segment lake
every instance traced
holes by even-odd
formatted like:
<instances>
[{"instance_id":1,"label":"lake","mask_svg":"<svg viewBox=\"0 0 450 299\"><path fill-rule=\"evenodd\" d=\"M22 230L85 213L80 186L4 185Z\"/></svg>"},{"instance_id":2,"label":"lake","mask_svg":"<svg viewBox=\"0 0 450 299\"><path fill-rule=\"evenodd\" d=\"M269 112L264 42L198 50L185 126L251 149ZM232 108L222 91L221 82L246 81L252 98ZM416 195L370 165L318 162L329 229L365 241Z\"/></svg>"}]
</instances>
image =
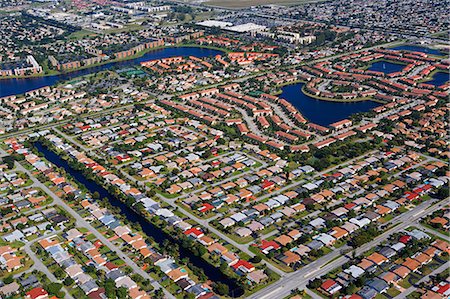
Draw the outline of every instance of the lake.
<instances>
[{"instance_id":1,"label":"lake","mask_svg":"<svg viewBox=\"0 0 450 299\"><path fill-rule=\"evenodd\" d=\"M126 68L138 65L144 61L166 58L176 56L194 56L198 58L216 56L214 55L223 54L223 52L217 50L195 47L169 47L148 52L140 57L128 60L107 63L102 65L95 66L88 68L60 74L47 76L26 78L16 78L0 79L0 97L24 93L28 91L40 88L46 86L52 86L60 82L106 70Z\"/></svg>"},{"instance_id":2,"label":"lake","mask_svg":"<svg viewBox=\"0 0 450 299\"><path fill-rule=\"evenodd\" d=\"M76 180L80 184L84 185L90 193L98 192L101 198L106 198L112 206L117 207L122 215L126 217L131 222L137 223L141 226L144 233L148 236L153 238L157 243L161 243L167 239L172 243L179 243L177 239L174 238L159 228L150 223L147 219L136 212L121 201L112 195L102 186L93 181L86 178L83 173L71 167L68 162L52 151L47 148L39 142L35 142L34 145L39 152L50 162L59 168L62 168ZM213 266L201 258L192 254L190 251L179 246L180 259L187 257L193 265L202 269L208 278L212 281L226 283L229 287L231 297L238 297L242 296L244 291L240 288L235 280L225 275L217 268Z\"/></svg>"},{"instance_id":3,"label":"lake","mask_svg":"<svg viewBox=\"0 0 450 299\"><path fill-rule=\"evenodd\" d=\"M403 50L407 51L420 52L432 55L442 56L446 54L445 53L440 51L439 50L425 47L416 45L400 45L402 46L398 46L390 48L388 49L395 50Z\"/></svg>"},{"instance_id":4,"label":"lake","mask_svg":"<svg viewBox=\"0 0 450 299\"><path fill-rule=\"evenodd\" d=\"M347 118L353 114L361 112L367 112L381 104L371 101L365 101L348 103L325 101L316 99L305 94L302 90L304 83L300 83L296 84L288 85L282 88L282 93L278 96L285 99L295 106L303 115L307 119L312 122L323 126L327 126L332 123Z\"/></svg>"},{"instance_id":5,"label":"lake","mask_svg":"<svg viewBox=\"0 0 450 299\"><path fill-rule=\"evenodd\" d=\"M432 77L432 79L428 81L427 81L423 83L431 84L436 86L440 86L444 84L449 81L450 81L450 73L446 72L436 72Z\"/></svg>"},{"instance_id":6,"label":"lake","mask_svg":"<svg viewBox=\"0 0 450 299\"><path fill-rule=\"evenodd\" d=\"M373 71L382 72L386 74L394 73L396 72L400 72L405 66L406 65L385 61L380 61L372 63L368 70Z\"/></svg>"}]
</instances>

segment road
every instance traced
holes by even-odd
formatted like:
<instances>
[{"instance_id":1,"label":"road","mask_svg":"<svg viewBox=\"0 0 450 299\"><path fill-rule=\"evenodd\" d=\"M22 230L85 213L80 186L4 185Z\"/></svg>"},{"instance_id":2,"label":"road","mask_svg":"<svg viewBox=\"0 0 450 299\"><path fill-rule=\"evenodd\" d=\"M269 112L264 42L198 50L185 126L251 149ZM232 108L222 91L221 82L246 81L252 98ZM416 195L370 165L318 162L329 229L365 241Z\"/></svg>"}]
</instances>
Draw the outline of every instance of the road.
<instances>
[{"instance_id":1,"label":"road","mask_svg":"<svg viewBox=\"0 0 450 299\"><path fill-rule=\"evenodd\" d=\"M320 258L308 265L293 273L287 274L278 281L262 290L248 297L248 299L272 299L276 294L276 298L283 298L289 295L293 289L305 289L308 281L321 276L351 260L346 256L342 256L339 249L334 249L332 252ZM388 230L377 237L372 241L356 249L356 255L359 255L367 251L381 242L386 240L393 233L402 231L423 216L425 212L428 214L440 209L440 204L435 204L426 210L426 209L430 204L429 200L417 206L413 209L402 214L395 218L395 223L398 223L398 225Z\"/></svg>"},{"instance_id":2,"label":"road","mask_svg":"<svg viewBox=\"0 0 450 299\"><path fill-rule=\"evenodd\" d=\"M450 235L446 235L436 230L431 229L419 223L419 225L418 225L420 229L437 236L443 239L448 240L450 239Z\"/></svg>"},{"instance_id":3,"label":"road","mask_svg":"<svg viewBox=\"0 0 450 299\"><path fill-rule=\"evenodd\" d=\"M419 285L421 283L429 281L430 277L434 275L438 274L444 271L448 268L450 267L450 262L446 262L446 263L442 265L438 268L433 271L429 274L425 276L416 283L416 285ZM407 289L403 291L398 295L395 297L393 298L398 299L403 299L407 298L408 295L412 293L417 289L415 286L412 286Z\"/></svg>"},{"instance_id":4,"label":"road","mask_svg":"<svg viewBox=\"0 0 450 299\"><path fill-rule=\"evenodd\" d=\"M31 246L36 243L36 242L46 238L50 236L49 235L45 235L37 238L30 242L27 242L23 248L28 256L32 259L34 263L33 268L45 274L50 281L53 282L60 282L48 269L42 262L35 254L31 249ZM70 294L66 288L67 287L63 287L62 290L65 293L65 297L70 299L74 299L72 295ZM55 231L54 234L60 233L62 231Z\"/></svg>"},{"instance_id":5,"label":"road","mask_svg":"<svg viewBox=\"0 0 450 299\"><path fill-rule=\"evenodd\" d=\"M117 253L118 257L125 261L126 264L132 268L135 273L140 274L144 278L150 282L155 289L159 289L162 288L167 298L175 299L175 297L167 291L156 281L146 272L144 271L126 255L116 245L111 242L88 222L75 211L66 203L50 190L47 186L42 183L29 171L19 163L15 161L16 169L23 172L27 174L33 182L33 186L40 188L50 196L51 196L55 204L59 205L73 217L76 221L76 227L84 227L88 229L98 239L106 246L113 251Z\"/></svg>"}]
</instances>

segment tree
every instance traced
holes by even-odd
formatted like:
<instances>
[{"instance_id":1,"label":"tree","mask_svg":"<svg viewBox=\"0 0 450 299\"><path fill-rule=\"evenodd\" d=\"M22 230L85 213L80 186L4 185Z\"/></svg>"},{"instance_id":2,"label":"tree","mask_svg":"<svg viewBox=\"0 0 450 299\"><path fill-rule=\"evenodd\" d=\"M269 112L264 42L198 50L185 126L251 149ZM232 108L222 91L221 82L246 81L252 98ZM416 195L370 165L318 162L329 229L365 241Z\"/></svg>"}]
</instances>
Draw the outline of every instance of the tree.
<instances>
[{"instance_id":1,"label":"tree","mask_svg":"<svg viewBox=\"0 0 450 299\"><path fill-rule=\"evenodd\" d=\"M226 262L222 262L220 265L220 270L222 273L226 272L228 268L228 264Z\"/></svg>"},{"instance_id":2,"label":"tree","mask_svg":"<svg viewBox=\"0 0 450 299\"><path fill-rule=\"evenodd\" d=\"M261 257L256 255L257 256L252 257L250 260L251 263L257 263L261 262L262 258Z\"/></svg>"},{"instance_id":3,"label":"tree","mask_svg":"<svg viewBox=\"0 0 450 299\"><path fill-rule=\"evenodd\" d=\"M117 298L120 299L126 299L128 296L128 291L125 287L121 287L117 289Z\"/></svg>"},{"instance_id":4,"label":"tree","mask_svg":"<svg viewBox=\"0 0 450 299\"><path fill-rule=\"evenodd\" d=\"M114 299L116 298L116 287L114 281L111 279L107 279L105 282L104 286L105 290L105 295L106 293L107 298Z\"/></svg>"},{"instance_id":5,"label":"tree","mask_svg":"<svg viewBox=\"0 0 450 299\"><path fill-rule=\"evenodd\" d=\"M2 158L3 162L7 165L8 169L10 169L14 168L14 160L15 162L14 156L10 155L11 156L7 156Z\"/></svg>"},{"instance_id":6,"label":"tree","mask_svg":"<svg viewBox=\"0 0 450 299\"><path fill-rule=\"evenodd\" d=\"M320 287L321 285L321 279L317 278L309 282L308 287L312 289L316 289Z\"/></svg>"},{"instance_id":7,"label":"tree","mask_svg":"<svg viewBox=\"0 0 450 299\"><path fill-rule=\"evenodd\" d=\"M65 286L69 286L73 284L74 282L74 280L72 278L68 277L65 279L64 279L63 283Z\"/></svg>"},{"instance_id":8,"label":"tree","mask_svg":"<svg viewBox=\"0 0 450 299\"><path fill-rule=\"evenodd\" d=\"M92 195L92 198L96 200L100 199L100 195L99 192L95 191Z\"/></svg>"},{"instance_id":9,"label":"tree","mask_svg":"<svg viewBox=\"0 0 450 299\"><path fill-rule=\"evenodd\" d=\"M63 285L59 283L55 283L53 282L44 286L44 288L50 295L59 296L60 294L61 289ZM64 296L65 295L61 296L64 297Z\"/></svg>"},{"instance_id":10,"label":"tree","mask_svg":"<svg viewBox=\"0 0 450 299\"><path fill-rule=\"evenodd\" d=\"M3 281L5 284L9 284L13 282L14 280L14 279L13 275L10 275L6 277Z\"/></svg>"},{"instance_id":11,"label":"tree","mask_svg":"<svg viewBox=\"0 0 450 299\"><path fill-rule=\"evenodd\" d=\"M218 294L222 296L223 296L229 293L229 289L228 285L225 284L220 282L218 282L213 285L213 290Z\"/></svg>"},{"instance_id":12,"label":"tree","mask_svg":"<svg viewBox=\"0 0 450 299\"><path fill-rule=\"evenodd\" d=\"M196 298L194 294L192 293L188 293L184 295L183 299L195 299Z\"/></svg>"}]
</instances>

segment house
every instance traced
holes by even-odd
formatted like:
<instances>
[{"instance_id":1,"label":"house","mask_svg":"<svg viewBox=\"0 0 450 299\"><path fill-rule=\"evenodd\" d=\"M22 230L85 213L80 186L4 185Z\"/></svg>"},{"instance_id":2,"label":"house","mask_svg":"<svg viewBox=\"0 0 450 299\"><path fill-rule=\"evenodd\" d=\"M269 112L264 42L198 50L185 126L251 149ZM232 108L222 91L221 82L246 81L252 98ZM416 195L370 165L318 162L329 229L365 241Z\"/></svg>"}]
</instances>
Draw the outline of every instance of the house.
<instances>
[{"instance_id":1,"label":"house","mask_svg":"<svg viewBox=\"0 0 450 299\"><path fill-rule=\"evenodd\" d=\"M397 282L400 278L398 275L392 272L388 271L389 272L384 272L383 274L379 275L379 278L384 280L388 285L393 284Z\"/></svg>"},{"instance_id":2,"label":"house","mask_svg":"<svg viewBox=\"0 0 450 299\"><path fill-rule=\"evenodd\" d=\"M286 251L279 257L277 258L281 261L286 265L289 266L298 262L301 260L300 256L290 251Z\"/></svg>"},{"instance_id":3,"label":"house","mask_svg":"<svg viewBox=\"0 0 450 299\"><path fill-rule=\"evenodd\" d=\"M278 237L273 240L275 241L281 245L281 246L285 246L293 241L292 238L286 235L282 235Z\"/></svg>"},{"instance_id":4,"label":"house","mask_svg":"<svg viewBox=\"0 0 450 299\"><path fill-rule=\"evenodd\" d=\"M389 284L385 281L379 278L375 277L366 283L366 285L370 287L379 293L381 293L385 292L389 288Z\"/></svg>"},{"instance_id":5,"label":"house","mask_svg":"<svg viewBox=\"0 0 450 299\"><path fill-rule=\"evenodd\" d=\"M371 261L377 265L380 265L389 260L388 259L388 258L376 252L373 253L366 258Z\"/></svg>"},{"instance_id":6,"label":"house","mask_svg":"<svg viewBox=\"0 0 450 299\"><path fill-rule=\"evenodd\" d=\"M430 263L432 261L432 257L422 252L415 254L412 258L420 263L420 265L422 265Z\"/></svg>"},{"instance_id":7,"label":"house","mask_svg":"<svg viewBox=\"0 0 450 299\"><path fill-rule=\"evenodd\" d=\"M176 282L181 279L189 277L188 276L188 274L186 270L182 268L177 268L167 273L167 275L172 281Z\"/></svg>"},{"instance_id":8,"label":"house","mask_svg":"<svg viewBox=\"0 0 450 299\"><path fill-rule=\"evenodd\" d=\"M262 240L260 245L259 246L259 247L264 254L268 254L271 250L277 250L280 248L281 248L279 244L278 243L274 241L270 241Z\"/></svg>"},{"instance_id":9,"label":"house","mask_svg":"<svg viewBox=\"0 0 450 299\"><path fill-rule=\"evenodd\" d=\"M337 292L342 289L342 286L335 281L331 279L327 279L329 280L324 281L321 286L320 289L326 293L326 294L331 295Z\"/></svg>"},{"instance_id":10,"label":"house","mask_svg":"<svg viewBox=\"0 0 450 299\"><path fill-rule=\"evenodd\" d=\"M421 266L421 263L414 259L408 257L408 258L404 259L406 260L401 264L406 267L413 272L417 271Z\"/></svg>"},{"instance_id":11,"label":"house","mask_svg":"<svg viewBox=\"0 0 450 299\"><path fill-rule=\"evenodd\" d=\"M244 238L250 236L252 233L253 232L249 229L245 227L241 227L235 230L236 233L239 237Z\"/></svg>"},{"instance_id":12,"label":"house","mask_svg":"<svg viewBox=\"0 0 450 299\"><path fill-rule=\"evenodd\" d=\"M258 284L267 279L268 277L264 272L263 270L256 270L248 274L247 275L247 279L251 282L255 284Z\"/></svg>"},{"instance_id":13,"label":"house","mask_svg":"<svg viewBox=\"0 0 450 299\"><path fill-rule=\"evenodd\" d=\"M14 283L7 284L0 287L0 294L6 297L13 296L11 295L18 294L20 290L20 285L16 282L12 282Z\"/></svg>"},{"instance_id":14,"label":"house","mask_svg":"<svg viewBox=\"0 0 450 299\"><path fill-rule=\"evenodd\" d=\"M48 295L47 291L46 291L41 287L37 287L33 289L26 293L26 299L47 299L49 298Z\"/></svg>"},{"instance_id":15,"label":"house","mask_svg":"<svg viewBox=\"0 0 450 299\"><path fill-rule=\"evenodd\" d=\"M323 233L321 233L321 234L315 237L314 238L314 239L319 241L323 243L325 246L329 246L333 245L336 241L337 240L333 237L327 234Z\"/></svg>"},{"instance_id":16,"label":"house","mask_svg":"<svg viewBox=\"0 0 450 299\"><path fill-rule=\"evenodd\" d=\"M349 233L348 231L342 228L338 227L333 227L331 231L329 233L333 238L337 239L337 240L347 236Z\"/></svg>"},{"instance_id":17,"label":"house","mask_svg":"<svg viewBox=\"0 0 450 299\"><path fill-rule=\"evenodd\" d=\"M366 272L363 269L357 266L353 265L351 265L348 269L344 270L345 273L350 274L353 278L357 278L364 274Z\"/></svg>"},{"instance_id":18,"label":"house","mask_svg":"<svg viewBox=\"0 0 450 299\"><path fill-rule=\"evenodd\" d=\"M255 268L251 263L244 260L239 260L238 262L231 266L236 272L237 274L242 275L246 273L249 273L255 270Z\"/></svg>"},{"instance_id":19,"label":"house","mask_svg":"<svg viewBox=\"0 0 450 299\"><path fill-rule=\"evenodd\" d=\"M376 264L373 262L365 258L357 265L357 266L364 270L368 272L374 272L372 271L376 270Z\"/></svg>"},{"instance_id":20,"label":"house","mask_svg":"<svg viewBox=\"0 0 450 299\"><path fill-rule=\"evenodd\" d=\"M358 293L363 299L371 299L375 298L378 294L374 289L368 286L364 286Z\"/></svg>"},{"instance_id":21,"label":"house","mask_svg":"<svg viewBox=\"0 0 450 299\"><path fill-rule=\"evenodd\" d=\"M404 278L410 273L411 273L411 270L404 266L399 265L399 266L395 268L392 272L398 276L403 279Z\"/></svg>"}]
</instances>

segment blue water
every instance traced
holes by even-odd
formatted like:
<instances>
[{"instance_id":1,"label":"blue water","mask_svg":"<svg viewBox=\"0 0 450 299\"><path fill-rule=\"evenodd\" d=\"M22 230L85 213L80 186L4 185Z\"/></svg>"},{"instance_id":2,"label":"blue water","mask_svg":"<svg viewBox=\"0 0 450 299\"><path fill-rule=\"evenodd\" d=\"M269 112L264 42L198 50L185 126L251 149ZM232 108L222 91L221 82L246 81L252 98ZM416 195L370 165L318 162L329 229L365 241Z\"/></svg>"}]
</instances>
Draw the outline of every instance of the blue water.
<instances>
[{"instance_id":1,"label":"blue water","mask_svg":"<svg viewBox=\"0 0 450 299\"><path fill-rule=\"evenodd\" d=\"M303 93L302 90L304 83L299 83L297 84L289 85L282 88L282 93L279 97L285 99L295 106L303 115L307 119L311 122L324 126L327 126L332 123L347 118L353 114L361 112L366 112L380 105L378 102L367 101L348 103L343 103L318 100L311 97Z\"/></svg>"},{"instance_id":2,"label":"blue water","mask_svg":"<svg viewBox=\"0 0 450 299\"><path fill-rule=\"evenodd\" d=\"M402 46L398 46L390 48L388 49L397 50L402 50L409 51L426 53L427 54L441 56L446 54L436 49L433 49L421 46L413 45L400 45Z\"/></svg>"},{"instance_id":3,"label":"blue water","mask_svg":"<svg viewBox=\"0 0 450 299\"><path fill-rule=\"evenodd\" d=\"M436 72L433 76L431 80L425 82L425 83L430 84L437 86L440 86L444 84L449 81L450 81L450 73L446 72Z\"/></svg>"},{"instance_id":4,"label":"blue water","mask_svg":"<svg viewBox=\"0 0 450 299\"><path fill-rule=\"evenodd\" d=\"M144 233L148 236L153 238L156 242L161 244L164 240L168 239L172 243L178 243L178 240L171 236L148 221L142 216L129 207L124 203L112 195L102 186L93 181L86 178L81 171L79 171L71 167L68 162L49 149L39 142L35 142L34 145L39 152L50 162L60 168L62 168L69 174L79 183L85 186L91 193L98 192L101 199L106 198L113 207L117 207L122 215L126 217L130 222L137 223L141 226ZM212 281L225 283L229 286L230 292L230 296L235 297L239 297L243 295L243 291L238 285L236 281L222 273L221 271L205 261L201 258L194 255L189 251L180 246L179 251L181 259L185 257L189 258L190 262L197 267L202 268L207 277Z\"/></svg>"},{"instance_id":5,"label":"blue water","mask_svg":"<svg viewBox=\"0 0 450 299\"><path fill-rule=\"evenodd\" d=\"M15 78L9 79L0 79L0 97L24 93L28 91L40 88L46 86L52 86L60 82L82 76L106 70L124 68L139 65L139 62L176 56L194 56L199 58L215 56L215 55L224 53L220 51L204 48L190 47L175 47L159 49L149 52L140 57L125 61L113 62L76 71L55 75L40 77L27 78L19 79Z\"/></svg>"},{"instance_id":6,"label":"blue water","mask_svg":"<svg viewBox=\"0 0 450 299\"><path fill-rule=\"evenodd\" d=\"M373 63L368 69L368 70L382 72L386 74L388 74L398 72L402 70L405 66L406 65L400 64L384 61L380 61Z\"/></svg>"}]
</instances>

